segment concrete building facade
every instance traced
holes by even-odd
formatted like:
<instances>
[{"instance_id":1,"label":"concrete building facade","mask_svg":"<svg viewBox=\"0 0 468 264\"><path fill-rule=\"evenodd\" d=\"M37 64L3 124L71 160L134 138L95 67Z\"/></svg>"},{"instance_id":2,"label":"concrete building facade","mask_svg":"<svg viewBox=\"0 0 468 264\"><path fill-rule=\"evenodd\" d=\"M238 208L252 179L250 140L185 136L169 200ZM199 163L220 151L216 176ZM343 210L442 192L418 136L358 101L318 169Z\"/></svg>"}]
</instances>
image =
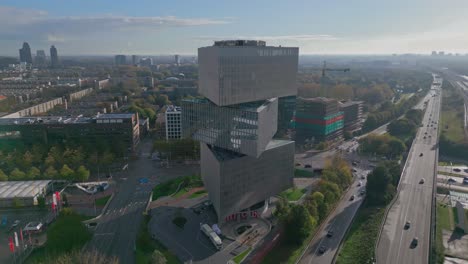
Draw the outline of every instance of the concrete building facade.
<instances>
[{"instance_id":1,"label":"concrete building facade","mask_svg":"<svg viewBox=\"0 0 468 264\"><path fill-rule=\"evenodd\" d=\"M353 133L357 131L361 130L363 122L362 115L362 106L363 102L361 101L344 101L339 103L339 107L341 112L342 110L344 117L344 131L346 132Z\"/></svg>"},{"instance_id":2,"label":"concrete building facade","mask_svg":"<svg viewBox=\"0 0 468 264\"><path fill-rule=\"evenodd\" d=\"M298 58L298 48L268 47L264 41L233 40L235 41L218 41L212 46L198 49L199 66L199 93L207 98L206 100L184 100L182 106L182 119L184 135L200 141L201 149L201 171L203 180L220 222L238 219L230 216L243 212L247 215L254 210L256 216L259 209L254 207L259 204L268 205L269 198L292 186L294 170L294 142L274 140L273 137L277 131L278 111L278 96L291 96L296 94L296 78Z\"/></svg>"}]
</instances>

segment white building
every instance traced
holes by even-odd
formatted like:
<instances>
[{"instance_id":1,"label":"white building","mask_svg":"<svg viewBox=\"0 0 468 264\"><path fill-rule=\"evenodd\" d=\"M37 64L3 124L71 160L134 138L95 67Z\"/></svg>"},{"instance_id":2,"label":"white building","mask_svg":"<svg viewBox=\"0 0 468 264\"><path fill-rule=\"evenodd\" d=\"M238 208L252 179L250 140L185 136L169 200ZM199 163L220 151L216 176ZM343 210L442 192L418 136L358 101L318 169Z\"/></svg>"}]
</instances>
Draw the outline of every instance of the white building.
<instances>
[{"instance_id":1,"label":"white building","mask_svg":"<svg viewBox=\"0 0 468 264\"><path fill-rule=\"evenodd\" d=\"M166 121L165 125L166 129L166 140L176 139L180 139L181 137L182 130L181 115L181 107L170 105L168 105L165 114Z\"/></svg>"}]
</instances>

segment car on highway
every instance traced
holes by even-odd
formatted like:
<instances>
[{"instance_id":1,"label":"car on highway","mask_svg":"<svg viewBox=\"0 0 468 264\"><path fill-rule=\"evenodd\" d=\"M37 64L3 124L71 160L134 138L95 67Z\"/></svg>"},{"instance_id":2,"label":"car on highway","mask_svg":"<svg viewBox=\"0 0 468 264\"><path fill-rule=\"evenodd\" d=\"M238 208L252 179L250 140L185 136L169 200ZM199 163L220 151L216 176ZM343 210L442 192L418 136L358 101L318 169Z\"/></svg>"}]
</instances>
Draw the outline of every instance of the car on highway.
<instances>
[{"instance_id":1,"label":"car on highway","mask_svg":"<svg viewBox=\"0 0 468 264\"><path fill-rule=\"evenodd\" d=\"M423 139L426 139L426 136L424 136Z\"/></svg>"},{"instance_id":2,"label":"car on highway","mask_svg":"<svg viewBox=\"0 0 468 264\"><path fill-rule=\"evenodd\" d=\"M327 248L326 247L322 245L322 246L319 247L318 252L320 254L324 254L326 252Z\"/></svg>"},{"instance_id":3,"label":"car on highway","mask_svg":"<svg viewBox=\"0 0 468 264\"><path fill-rule=\"evenodd\" d=\"M366 176L362 175L361 178L362 179L366 179Z\"/></svg>"},{"instance_id":4,"label":"car on highway","mask_svg":"<svg viewBox=\"0 0 468 264\"><path fill-rule=\"evenodd\" d=\"M422 157L423 155L423 153L419 153L421 154L418 156Z\"/></svg>"},{"instance_id":5,"label":"car on highway","mask_svg":"<svg viewBox=\"0 0 468 264\"><path fill-rule=\"evenodd\" d=\"M333 230L329 230L326 235L328 238L332 237L334 233L334 231Z\"/></svg>"},{"instance_id":6,"label":"car on highway","mask_svg":"<svg viewBox=\"0 0 468 264\"><path fill-rule=\"evenodd\" d=\"M352 171L353 172L357 172L357 169L353 168Z\"/></svg>"},{"instance_id":7,"label":"car on highway","mask_svg":"<svg viewBox=\"0 0 468 264\"><path fill-rule=\"evenodd\" d=\"M411 222L409 221L408 220L405 224L404 229L406 230L410 228Z\"/></svg>"},{"instance_id":8,"label":"car on highway","mask_svg":"<svg viewBox=\"0 0 468 264\"><path fill-rule=\"evenodd\" d=\"M422 178L421 179L419 182L420 184L424 184L425 180L426 179Z\"/></svg>"},{"instance_id":9,"label":"car on highway","mask_svg":"<svg viewBox=\"0 0 468 264\"><path fill-rule=\"evenodd\" d=\"M354 166L357 166L357 162L353 161L355 162L352 162L353 167Z\"/></svg>"},{"instance_id":10,"label":"car on highway","mask_svg":"<svg viewBox=\"0 0 468 264\"><path fill-rule=\"evenodd\" d=\"M455 179L451 178L450 178L446 181L450 184L452 184L457 182Z\"/></svg>"},{"instance_id":11,"label":"car on highway","mask_svg":"<svg viewBox=\"0 0 468 264\"><path fill-rule=\"evenodd\" d=\"M360 193L361 196L365 195L365 190L361 190Z\"/></svg>"},{"instance_id":12,"label":"car on highway","mask_svg":"<svg viewBox=\"0 0 468 264\"><path fill-rule=\"evenodd\" d=\"M418 237L414 237L411 243L411 248L415 248L418 244L418 239L419 241Z\"/></svg>"},{"instance_id":13,"label":"car on highway","mask_svg":"<svg viewBox=\"0 0 468 264\"><path fill-rule=\"evenodd\" d=\"M463 184L468 184L468 177L464 177L463 182Z\"/></svg>"},{"instance_id":14,"label":"car on highway","mask_svg":"<svg viewBox=\"0 0 468 264\"><path fill-rule=\"evenodd\" d=\"M353 195L350 197L350 201L353 201L355 199L355 195Z\"/></svg>"},{"instance_id":15,"label":"car on highway","mask_svg":"<svg viewBox=\"0 0 468 264\"><path fill-rule=\"evenodd\" d=\"M359 181L357 185L358 187L362 186L362 181Z\"/></svg>"},{"instance_id":16,"label":"car on highway","mask_svg":"<svg viewBox=\"0 0 468 264\"><path fill-rule=\"evenodd\" d=\"M295 163L295 166L301 166L301 164L299 163Z\"/></svg>"}]
</instances>

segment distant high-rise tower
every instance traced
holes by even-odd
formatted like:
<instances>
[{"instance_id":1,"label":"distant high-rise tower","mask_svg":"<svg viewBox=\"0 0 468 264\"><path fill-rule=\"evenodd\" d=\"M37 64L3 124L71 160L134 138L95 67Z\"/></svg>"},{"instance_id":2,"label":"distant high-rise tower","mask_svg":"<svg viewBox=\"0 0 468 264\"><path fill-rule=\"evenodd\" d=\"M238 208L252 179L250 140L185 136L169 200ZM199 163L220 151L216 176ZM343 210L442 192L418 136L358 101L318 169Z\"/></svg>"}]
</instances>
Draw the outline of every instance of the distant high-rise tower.
<instances>
[{"instance_id":1,"label":"distant high-rise tower","mask_svg":"<svg viewBox=\"0 0 468 264\"><path fill-rule=\"evenodd\" d=\"M180 65L180 56L178 55L176 55L174 56L175 62L176 65Z\"/></svg>"},{"instance_id":2,"label":"distant high-rise tower","mask_svg":"<svg viewBox=\"0 0 468 264\"><path fill-rule=\"evenodd\" d=\"M138 63L138 56L136 55L132 55L132 63L133 65L137 65Z\"/></svg>"},{"instance_id":3,"label":"distant high-rise tower","mask_svg":"<svg viewBox=\"0 0 468 264\"><path fill-rule=\"evenodd\" d=\"M115 64L118 65L125 65L126 63L126 56L124 55L116 55L115 58Z\"/></svg>"},{"instance_id":4,"label":"distant high-rise tower","mask_svg":"<svg viewBox=\"0 0 468 264\"><path fill-rule=\"evenodd\" d=\"M46 63L46 55L44 50L37 50L36 52L35 63L36 65L41 66L45 65Z\"/></svg>"},{"instance_id":5,"label":"distant high-rise tower","mask_svg":"<svg viewBox=\"0 0 468 264\"><path fill-rule=\"evenodd\" d=\"M140 65L144 67L151 67L153 64L152 58L141 58L140 61Z\"/></svg>"},{"instance_id":6,"label":"distant high-rise tower","mask_svg":"<svg viewBox=\"0 0 468 264\"><path fill-rule=\"evenodd\" d=\"M53 68L57 67L59 65L58 54L57 50L53 44L50 49L51 66Z\"/></svg>"},{"instance_id":7,"label":"distant high-rise tower","mask_svg":"<svg viewBox=\"0 0 468 264\"><path fill-rule=\"evenodd\" d=\"M32 59L31 50L29 44L26 42L24 42L22 47L23 48L19 49L20 58L20 62L32 63Z\"/></svg>"}]
</instances>

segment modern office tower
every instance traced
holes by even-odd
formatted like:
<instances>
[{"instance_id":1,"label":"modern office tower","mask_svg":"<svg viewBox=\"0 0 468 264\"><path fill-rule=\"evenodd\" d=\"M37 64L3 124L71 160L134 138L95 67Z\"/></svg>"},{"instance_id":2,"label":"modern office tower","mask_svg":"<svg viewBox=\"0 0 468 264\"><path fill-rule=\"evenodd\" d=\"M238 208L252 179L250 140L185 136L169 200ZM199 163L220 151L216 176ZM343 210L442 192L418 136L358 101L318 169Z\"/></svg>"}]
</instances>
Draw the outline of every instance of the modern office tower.
<instances>
[{"instance_id":1,"label":"modern office tower","mask_svg":"<svg viewBox=\"0 0 468 264\"><path fill-rule=\"evenodd\" d=\"M278 96L292 96L296 94L296 76L298 60L298 48L266 46L264 41L233 40L235 41L216 41L214 46L199 48L198 52L199 64L199 91L206 99L182 100L182 131L184 137L191 137L201 142L201 171L203 180L220 222L257 215L267 208L269 198L292 186L294 167L294 141L272 139L277 130L278 112Z\"/></svg>"},{"instance_id":2,"label":"modern office tower","mask_svg":"<svg viewBox=\"0 0 468 264\"><path fill-rule=\"evenodd\" d=\"M124 55L116 55L115 58L115 65L125 65L126 63L126 56Z\"/></svg>"},{"instance_id":3,"label":"modern office tower","mask_svg":"<svg viewBox=\"0 0 468 264\"><path fill-rule=\"evenodd\" d=\"M147 58L147 57L145 58L141 58L140 61L140 66L147 67L151 67L153 65L153 61L152 58Z\"/></svg>"},{"instance_id":4,"label":"modern office tower","mask_svg":"<svg viewBox=\"0 0 468 264\"><path fill-rule=\"evenodd\" d=\"M296 113L294 118L296 134L295 141L301 144L307 142L316 143L322 141L330 141L339 140L342 138L344 122L344 118L343 113L339 109L338 101L334 99L321 97L313 98L306 98L298 97L297 100Z\"/></svg>"},{"instance_id":5,"label":"modern office tower","mask_svg":"<svg viewBox=\"0 0 468 264\"><path fill-rule=\"evenodd\" d=\"M138 56L136 55L132 55L132 65L137 65L138 63Z\"/></svg>"},{"instance_id":6,"label":"modern office tower","mask_svg":"<svg viewBox=\"0 0 468 264\"><path fill-rule=\"evenodd\" d=\"M32 64L32 59L31 50L29 44L26 42L24 42L22 47L20 50L19 48L20 62L24 62Z\"/></svg>"},{"instance_id":7,"label":"modern office tower","mask_svg":"<svg viewBox=\"0 0 468 264\"><path fill-rule=\"evenodd\" d=\"M166 123L165 121L166 133L166 140L176 139L180 139L182 134L181 114L182 114L181 108L177 106L169 105L166 109L165 115Z\"/></svg>"},{"instance_id":8,"label":"modern office tower","mask_svg":"<svg viewBox=\"0 0 468 264\"><path fill-rule=\"evenodd\" d=\"M352 133L361 130L363 122L362 117L362 106L363 102L361 101L343 101L339 103L340 112L341 111L342 111L344 116L344 131L347 132Z\"/></svg>"},{"instance_id":9,"label":"modern office tower","mask_svg":"<svg viewBox=\"0 0 468 264\"><path fill-rule=\"evenodd\" d=\"M279 136L284 137L291 126L292 121L296 108L296 104L297 96L289 96L285 97L280 97L278 103L278 131L277 136Z\"/></svg>"},{"instance_id":10,"label":"modern office tower","mask_svg":"<svg viewBox=\"0 0 468 264\"><path fill-rule=\"evenodd\" d=\"M50 49L50 53L51 65L52 68L58 67L59 63L58 53L56 48L53 44Z\"/></svg>"},{"instance_id":11,"label":"modern office tower","mask_svg":"<svg viewBox=\"0 0 468 264\"><path fill-rule=\"evenodd\" d=\"M180 65L180 56L179 55L175 55L174 57L175 63L176 65Z\"/></svg>"},{"instance_id":12,"label":"modern office tower","mask_svg":"<svg viewBox=\"0 0 468 264\"><path fill-rule=\"evenodd\" d=\"M37 50L36 52L35 63L36 65L41 66L45 65L46 63L46 55L44 50Z\"/></svg>"}]
</instances>

